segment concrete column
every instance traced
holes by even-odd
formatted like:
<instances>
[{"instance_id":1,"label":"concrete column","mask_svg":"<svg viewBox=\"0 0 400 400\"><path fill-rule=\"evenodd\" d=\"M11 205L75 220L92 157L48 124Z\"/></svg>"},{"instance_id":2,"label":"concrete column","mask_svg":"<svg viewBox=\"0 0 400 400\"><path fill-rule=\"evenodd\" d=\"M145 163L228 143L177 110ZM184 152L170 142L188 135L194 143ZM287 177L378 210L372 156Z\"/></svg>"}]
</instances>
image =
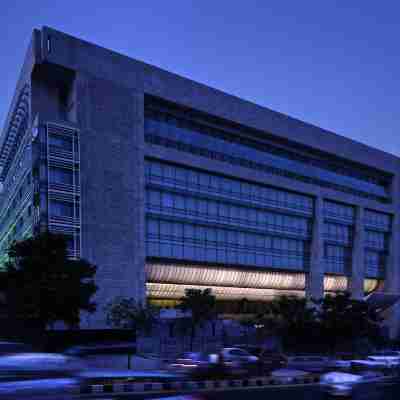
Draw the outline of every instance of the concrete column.
<instances>
[{"instance_id":1,"label":"concrete column","mask_svg":"<svg viewBox=\"0 0 400 400\"><path fill-rule=\"evenodd\" d=\"M319 299L323 297L324 293L324 275L323 254L324 250L323 229L323 200L320 196L315 199L314 206L314 213L311 248L309 272L306 275L306 297L309 299Z\"/></svg>"},{"instance_id":2,"label":"concrete column","mask_svg":"<svg viewBox=\"0 0 400 400\"><path fill-rule=\"evenodd\" d=\"M364 225L364 211L363 207L357 207L356 212L356 218L353 233L353 244L352 255L351 270L348 279L348 290L351 294L352 298L362 300L364 296L364 278L365 274L364 259L365 250L364 241L365 232Z\"/></svg>"},{"instance_id":3,"label":"concrete column","mask_svg":"<svg viewBox=\"0 0 400 400\"><path fill-rule=\"evenodd\" d=\"M87 328L106 328L103 306L118 296L131 297L143 302L145 298L145 264L144 209L145 189L144 185L143 128L144 104L143 94L134 90L116 85L111 82L80 74L78 78L77 86L79 103L77 110L81 142L81 167L82 257L97 265L96 282L99 288L94 299L97 303L97 311L83 322Z\"/></svg>"}]
</instances>

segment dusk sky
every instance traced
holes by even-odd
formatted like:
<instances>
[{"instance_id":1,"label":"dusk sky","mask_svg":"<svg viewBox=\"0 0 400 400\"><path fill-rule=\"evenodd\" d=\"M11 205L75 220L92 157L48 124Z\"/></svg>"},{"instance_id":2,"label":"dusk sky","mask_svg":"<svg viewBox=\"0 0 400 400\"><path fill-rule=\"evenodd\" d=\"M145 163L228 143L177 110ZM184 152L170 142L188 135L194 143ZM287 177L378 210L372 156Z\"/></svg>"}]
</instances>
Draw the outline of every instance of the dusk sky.
<instances>
[{"instance_id":1,"label":"dusk sky","mask_svg":"<svg viewBox=\"0 0 400 400\"><path fill-rule=\"evenodd\" d=\"M65 2L44 0L38 1L4 0L1 5L0 18L0 49L1 53L0 74L0 124L2 128L10 104L32 29L46 25L168 70L251 101L400 156L400 52L399 48L400 26L399 21L400 3L392 0L382 2L368 1L255 1L207 1L100 1L70 0Z\"/></svg>"}]
</instances>

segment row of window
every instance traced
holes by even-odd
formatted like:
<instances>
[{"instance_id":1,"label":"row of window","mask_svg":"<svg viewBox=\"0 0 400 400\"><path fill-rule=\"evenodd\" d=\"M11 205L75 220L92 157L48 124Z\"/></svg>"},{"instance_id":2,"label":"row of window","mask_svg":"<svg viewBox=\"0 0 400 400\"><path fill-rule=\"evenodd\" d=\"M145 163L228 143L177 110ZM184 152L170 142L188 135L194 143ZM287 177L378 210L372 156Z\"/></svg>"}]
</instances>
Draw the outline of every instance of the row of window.
<instances>
[{"instance_id":1,"label":"row of window","mask_svg":"<svg viewBox=\"0 0 400 400\"><path fill-rule=\"evenodd\" d=\"M18 220L7 237L2 243L0 250L0 252L5 252L13 241L21 237L21 236L27 228L27 227L32 225L32 205L29 205L26 209L20 216Z\"/></svg>"},{"instance_id":2,"label":"row of window","mask_svg":"<svg viewBox=\"0 0 400 400\"><path fill-rule=\"evenodd\" d=\"M48 136L49 140L49 146L52 147L66 151L72 152L73 150L73 140L72 136L59 135L54 133L52 133L52 134Z\"/></svg>"},{"instance_id":3,"label":"row of window","mask_svg":"<svg viewBox=\"0 0 400 400\"><path fill-rule=\"evenodd\" d=\"M275 156L279 156L279 159L298 161L304 164L313 166L345 176L357 178L362 181L374 183L378 185L385 185L391 177L378 175L376 172L369 173L363 169L359 169L344 163L343 160L333 158L325 154L309 154L299 153L297 147L291 150L278 146L271 142L270 137L266 143L264 137L261 143L257 138L253 139L249 137L231 133L232 129L225 124L217 123L220 126L216 127L216 123L214 118L210 126L208 119L204 120L204 115L197 117L196 122L192 119L188 120L188 113L169 108L167 104L155 104L153 100L151 104L147 103L146 108L145 116L150 119L158 121L165 124L165 128L173 136L177 130L188 130L200 133L204 135L244 144L250 147L261 149L265 152ZM233 130L237 132L237 126Z\"/></svg>"},{"instance_id":4,"label":"row of window","mask_svg":"<svg viewBox=\"0 0 400 400\"><path fill-rule=\"evenodd\" d=\"M324 269L326 273L342 274L346 275L350 271L351 265L351 261L352 253L351 248L346 247L342 246L325 243L324 248Z\"/></svg>"},{"instance_id":5,"label":"row of window","mask_svg":"<svg viewBox=\"0 0 400 400\"><path fill-rule=\"evenodd\" d=\"M323 204L323 208L324 216L331 217L333 217L345 220L350 222L354 221L355 213L354 207L331 201L324 200Z\"/></svg>"},{"instance_id":6,"label":"row of window","mask_svg":"<svg viewBox=\"0 0 400 400\"><path fill-rule=\"evenodd\" d=\"M371 247L378 250L382 251L386 251L388 247L388 240L389 238L387 233L375 231L366 230L365 233L365 243L367 247Z\"/></svg>"},{"instance_id":7,"label":"row of window","mask_svg":"<svg viewBox=\"0 0 400 400\"><path fill-rule=\"evenodd\" d=\"M31 187L32 178L30 173L28 173L23 181L20 186L19 190L15 194L14 192L14 197L10 204L6 204L2 211L3 213L1 218L0 229L1 227L0 233L3 234L8 228L10 224L14 223L15 219L15 213L19 212L20 207L24 205L22 203L27 193L29 189L30 191Z\"/></svg>"},{"instance_id":8,"label":"row of window","mask_svg":"<svg viewBox=\"0 0 400 400\"><path fill-rule=\"evenodd\" d=\"M73 218L74 216L79 219L79 207L76 203L75 212L74 214L74 205L73 203L65 202L57 200L50 200L49 205L49 211L51 216L56 217L62 217Z\"/></svg>"},{"instance_id":9,"label":"row of window","mask_svg":"<svg viewBox=\"0 0 400 400\"><path fill-rule=\"evenodd\" d=\"M386 261L386 256L383 252L368 250L365 253L364 258L365 272L367 277L380 277L384 276L384 273Z\"/></svg>"},{"instance_id":10,"label":"row of window","mask_svg":"<svg viewBox=\"0 0 400 400\"><path fill-rule=\"evenodd\" d=\"M284 232L294 235L298 235L305 236L309 235L311 222L309 219L299 216L292 216L226 203L222 201L194 197L177 193L163 192L152 189L147 189L147 207L148 211L161 213L181 217L200 219L210 222L214 222L235 225L238 229L242 227L255 228L267 231Z\"/></svg>"},{"instance_id":11,"label":"row of window","mask_svg":"<svg viewBox=\"0 0 400 400\"><path fill-rule=\"evenodd\" d=\"M14 191L14 186L23 173L31 166L31 161L32 149L28 136L22 140L25 142L18 144L21 149L19 154L15 156L14 160L11 164L7 174L4 181L4 187L3 194L5 199Z\"/></svg>"},{"instance_id":12,"label":"row of window","mask_svg":"<svg viewBox=\"0 0 400 400\"><path fill-rule=\"evenodd\" d=\"M251 233L193 224L160 220L152 218L147 218L147 257L154 257L186 259L194 261L249 265L289 269L304 269L308 264L309 249L307 242L291 239L281 238Z\"/></svg>"},{"instance_id":13,"label":"row of window","mask_svg":"<svg viewBox=\"0 0 400 400\"><path fill-rule=\"evenodd\" d=\"M50 168L49 166L49 182L51 183L69 185L73 185L74 183L74 176L73 171L69 169L51 166ZM78 177L78 172L75 172L76 176L75 177L76 180Z\"/></svg>"},{"instance_id":14,"label":"row of window","mask_svg":"<svg viewBox=\"0 0 400 400\"><path fill-rule=\"evenodd\" d=\"M227 197L234 200L238 200L271 207L276 207L303 211L311 214L313 207L313 201L312 197L302 195L264 186L249 183L235 179L228 178L191 169L172 165L151 160L146 160L145 166L147 182L151 182L161 184L165 186L194 191L200 193L217 195Z\"/></svg>"},{"instance_id":15,"label":"row of window","mask_svg":"<svg viewBox=\"0 0 400 400\"><path fill-rule=\"evenodd\" d=\"M365 220L365 224L374 227L382 229L386 231L390 231L391 229L391 216L387 214L375 211L369 210L365 210L364 218Z\"/></svg>"},{"instance_id":16,"label":"row of window","mask_svg":"<svg viewBox=\"0 0 400 400\"><path fill-rule=\"evenodd\" d=\"M324 232L324 239L331 240L341 242L346 245L350 246L352 242L352 237L353 229L351 226L343 225L332 223L325 222L323 226Z\"/></svg>"},{"instance_id":17,"label":"row of window","mask_svg":"<svg viewBox=\"0 0 400 400\"><path fill-rule=\"evenodd\" d=\"M19 202L23 199L24 195L31 187L32 180L32 176L30 172L28 172L25 177L24 181L21 184L17 192L15 194L14 192L14 197L8 209L6 215L2 218L8 219L16 208L18 207ZM4 208L7 207L7 203L5 201L4 204Z\"/></svg>"},{"instance_id":18,"label":"row of window","mask_svg":"<svg viewBox=\"0 0 400 400\"><path fill-rule=\"evenodd\" d=\"M198 148L214 154L225 155L224 161L241 164L245 160L258 169L258 165L269 172L309 182L323 186L330 185L340 188L345 188L345 191L360 192L367 196L372 195L385 198L387 195L385 187L376 182L372 183L369 178L364 179L337 173L326 169L276 155L271 153L271 146L258 143L232 135L221 134L219 130L211 133L202 131L188 121L178 121L178 123L161 115L150 115L145 118L145 133L151 136L166 139L172 143L180 143L187 146L188 151Z\"/></svg>"}]
</instances>

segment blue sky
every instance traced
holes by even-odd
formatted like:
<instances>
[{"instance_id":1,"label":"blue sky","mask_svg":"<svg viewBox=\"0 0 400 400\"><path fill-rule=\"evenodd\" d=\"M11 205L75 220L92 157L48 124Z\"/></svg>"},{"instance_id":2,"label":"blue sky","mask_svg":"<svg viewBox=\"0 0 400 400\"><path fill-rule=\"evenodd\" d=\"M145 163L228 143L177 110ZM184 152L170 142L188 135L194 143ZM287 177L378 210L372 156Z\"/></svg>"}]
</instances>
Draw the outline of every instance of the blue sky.
<instances>
[{"instance_id":1,"label":"blue sky","mask_svg":"<svg viewBox=\"0 0 400 400\"><path fill-rule=\"evenodd\" d=\"M35 2L16 0L6 0L1 4L0 21L0 89L0 125L3 125L32 29L47 25L225 91L400 156L400 54L398 42L400 35L399 13L400 3L393 0L383 2L331 0L323 1L266 1L248 0L242 2L220 0L176 1L82 1L70 0L66 2L42 0Z\"/></svg>"}]
</instances>

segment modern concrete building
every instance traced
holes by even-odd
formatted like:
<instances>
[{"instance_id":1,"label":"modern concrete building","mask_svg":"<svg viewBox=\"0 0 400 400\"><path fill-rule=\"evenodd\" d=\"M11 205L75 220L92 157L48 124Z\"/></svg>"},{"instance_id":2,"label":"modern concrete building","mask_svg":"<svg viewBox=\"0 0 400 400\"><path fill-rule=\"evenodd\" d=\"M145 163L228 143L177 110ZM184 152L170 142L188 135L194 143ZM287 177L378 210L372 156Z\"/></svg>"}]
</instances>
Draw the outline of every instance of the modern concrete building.
<instances>
[{"instance_id":1,"label":"modern concrete building","mask_svg":"<svg viewBox=\"0 0 400 400\"><path fill-rule=\"evenodd\" d=\"M211 287L219 299L226 301L245 299L260 302L285 292L317 298L328 292L348 289L357 299L372 291L398 293L400 288L399 252L400 160L394 156L179 76L45 27L34 31L0 141L1 217L0 247L3 253L12 240L46 229L69 235L71 256L85 258L98 265L97 272L99 312L82 322L87 327L100 327L105 323L101 305L118 294L167 304L176 301L188 287Z\"/></svg>"}]
</instances>

